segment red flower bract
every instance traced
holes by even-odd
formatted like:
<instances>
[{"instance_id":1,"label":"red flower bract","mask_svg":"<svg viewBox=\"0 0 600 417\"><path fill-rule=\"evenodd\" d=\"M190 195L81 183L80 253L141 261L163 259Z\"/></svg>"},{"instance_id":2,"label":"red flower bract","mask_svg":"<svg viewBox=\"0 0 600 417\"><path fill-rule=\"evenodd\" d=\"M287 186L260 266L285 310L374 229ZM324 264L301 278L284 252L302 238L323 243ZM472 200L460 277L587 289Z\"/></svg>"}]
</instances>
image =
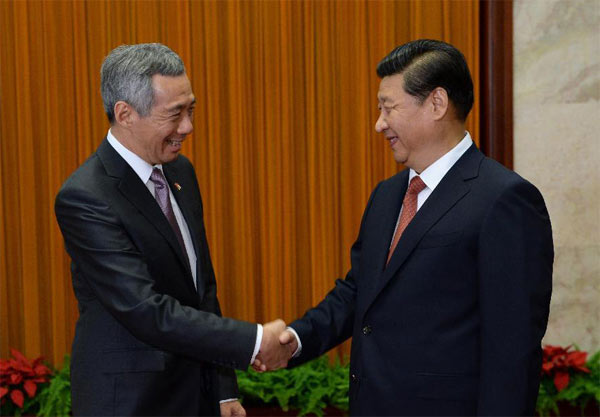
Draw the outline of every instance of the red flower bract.
<instances>
[{"instance_id":1,"label":"red flower bract","mask_svg":"<svg viewBox=\"0 0 600 417\"><path fill-rule=\"evenodd\" d=\"M23 408L24 402L24 397L23 393L19 390L15 389L11 391L10 396L10 397L14 404L18 406L19 408Z\"/></svg>"},{"instance_id":2,"label":"red flower bract","mask_svg":"<svg viewBox=\"0 0 600 417\"><path fill-rule=\"evenodd\" d=\"M25 397L24 390L29 398L33 398L37 391L37 384L48 382L51 370L41 363L42 359L41 357L34 360L29 360L21 352L11 348L12 359L0 359L0 397L4 403L7 393L11 401L20 408L23 408Z\"/></svg>"},{"instance_id":3,"label":"red flower bract","mask_svg":"<svg viewBox=\"0 0 600 417\"><path fill-rule=\"evenodd\" d=\"M543 350L542 374L553 376L554 384L558 392L568 386L570 376L569 371L576 372L585 372L589 374L590 370L584 366L587 358L587 353L582 351L570 351L572 346L565 347L546 345Z\"/></svg>"}]
</instances>

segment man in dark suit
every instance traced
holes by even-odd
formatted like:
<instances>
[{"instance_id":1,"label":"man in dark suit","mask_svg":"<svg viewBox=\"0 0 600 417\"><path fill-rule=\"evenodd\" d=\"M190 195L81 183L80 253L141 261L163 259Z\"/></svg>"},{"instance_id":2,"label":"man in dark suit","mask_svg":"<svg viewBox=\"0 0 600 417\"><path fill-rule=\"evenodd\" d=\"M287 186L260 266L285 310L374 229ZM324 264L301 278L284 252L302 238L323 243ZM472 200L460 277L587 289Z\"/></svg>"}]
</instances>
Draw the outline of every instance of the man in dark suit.
<instances>
[{"instance_id":1,"label":"man in dark suit","mask_svg":"<svg viewBox=\"0 0 600 417\"><path fill-rule=\"evenodd\" d=\"M279 338L297 351L289 365L294 366L318 356L352 336L349 397L351 415L511 415L533 415L539 384L541 360L541 341L547 325L551 287L553 248L550 220L541 194L531 183L480 153L463 125L473 103L473 85L465 59L455 47L439 41L419 40L397 47L377 65L377 72L381 79L378 96L380 112L375 128L385 135L396 160L408 168L377 185L368 202L357 239L351 250L351 270L319 304L294 323Z\"/></svg>"},{"instance_id":2,"label":"man in dark suit","mask_svg":"<svg viewBox=\"0 0 600 417\"><path fill-rule=\"evenodd\" d=\"M263 326L221 317L213 271L203 221L202 202L194 169L188 159L179 154L184 139L191 132L195 99L181 58L163 44L141 44L118 47L106 57L101 71L103 103L111 125L107 137L93 155L68 178L57 195L55 209L67 250L72 259L72 279L80 314L76 327L72 351L71 379L73 414L81 415L244 415L245 411L237 400L237 385L233 368L246 369L257 355L266 363L276 363L282 349L277 337L286 326L280 320Z\"/></svg>"}]
</instances>

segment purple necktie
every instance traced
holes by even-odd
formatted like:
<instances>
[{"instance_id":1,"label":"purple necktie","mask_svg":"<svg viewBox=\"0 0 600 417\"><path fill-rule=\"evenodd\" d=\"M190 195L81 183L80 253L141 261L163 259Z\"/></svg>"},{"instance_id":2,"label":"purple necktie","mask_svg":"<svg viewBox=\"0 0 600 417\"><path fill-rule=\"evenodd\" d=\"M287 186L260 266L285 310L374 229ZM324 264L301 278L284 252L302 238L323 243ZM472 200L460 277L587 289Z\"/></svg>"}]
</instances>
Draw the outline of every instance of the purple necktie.
<instances>
[{"instance_id":1,"label":"purple necktie","mask_svg":"<svg viewBox=\"0 0 600 417\"><path fill-rule=\"evenodd\" d=\"M169 196L169 188L162 172L159 168L154 168L151 175L150 180L154 183L155 189L155 198L164 214L171 226L180 244L186 261L189 268L189 261L186 250L181 231L176 220Z\"/></svg>"}]
</instances>

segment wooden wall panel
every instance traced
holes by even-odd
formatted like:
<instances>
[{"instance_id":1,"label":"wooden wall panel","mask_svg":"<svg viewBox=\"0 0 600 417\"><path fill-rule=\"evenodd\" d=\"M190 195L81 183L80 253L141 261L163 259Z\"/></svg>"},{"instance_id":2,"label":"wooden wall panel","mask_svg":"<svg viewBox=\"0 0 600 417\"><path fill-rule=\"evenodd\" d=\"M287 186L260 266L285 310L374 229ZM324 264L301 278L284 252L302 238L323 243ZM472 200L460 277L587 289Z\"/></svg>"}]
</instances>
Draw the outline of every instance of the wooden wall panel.
<instances>
[{"instance_id":1,"label":"wooden wall panel","mask_svg":"<svg viewBox=\"0 0 600 417\"><path fill-rule=\"evenodd\" d=\"M481 66L486 69L481 73L480 82L482 90L481 97L481 104L479 108L482 126L480 130L481 134L481 149L486 155L495 159L512 170L513 164L513 48L512 42L513 28L512 0L507 0L499 2L483 2L480 11L481 28L480 41L481 45L480 56Z\"/></svg>"},{"instance_id":2,"label":"wooden wall panel","mask_svg":"<svg viewBox=\"0 0 600 417\"><path fill-rule=\"evenodd\" d=\"M374 71L378 61L397 45L422 36L449 40L465 53L479 89L479 3L475 1L170 1L30 1L0 1L0 174L0 301L1 327L0 356L7 357L9 345L20 349L30 356L43 355L56 364L69 349L78 312L70 285L69 262L53 213L54 195L67 176L93 152L108 130L99 92L99 72L103 57L121 43L163 42L183 57L197 98L195 133L184 143L184 152L195 164L205 203L206 224L223 308L227 315L253 321L268 321L280 316L289 321L317 302L349 268L349 249L356 236L364 206L375 183L399 171L381 135L375 134L378 80ZM477 141L479 126L477 104L467 125ZM348 354L348 344L335 351Z\"/></svg>"}]
</instances>

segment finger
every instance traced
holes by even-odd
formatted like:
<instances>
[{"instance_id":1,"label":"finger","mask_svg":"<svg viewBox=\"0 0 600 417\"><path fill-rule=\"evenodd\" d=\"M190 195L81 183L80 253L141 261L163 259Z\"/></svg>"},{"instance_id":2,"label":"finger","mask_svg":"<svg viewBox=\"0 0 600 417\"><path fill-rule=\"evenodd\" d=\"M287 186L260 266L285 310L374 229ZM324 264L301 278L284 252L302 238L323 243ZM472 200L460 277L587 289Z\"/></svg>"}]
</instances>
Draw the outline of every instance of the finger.
<instances>
[{"instance_id":1,"label":"finger","mask_svg":"<svg viewBox=\"0 0 600 417\"><path fill-rule=\"evenodd\" d=\"M246 411L242 405L240 404L238 404L236 410L237 415L242 416L240 417L245 417L246 415Z\"/></svg>"}]
</instances>

